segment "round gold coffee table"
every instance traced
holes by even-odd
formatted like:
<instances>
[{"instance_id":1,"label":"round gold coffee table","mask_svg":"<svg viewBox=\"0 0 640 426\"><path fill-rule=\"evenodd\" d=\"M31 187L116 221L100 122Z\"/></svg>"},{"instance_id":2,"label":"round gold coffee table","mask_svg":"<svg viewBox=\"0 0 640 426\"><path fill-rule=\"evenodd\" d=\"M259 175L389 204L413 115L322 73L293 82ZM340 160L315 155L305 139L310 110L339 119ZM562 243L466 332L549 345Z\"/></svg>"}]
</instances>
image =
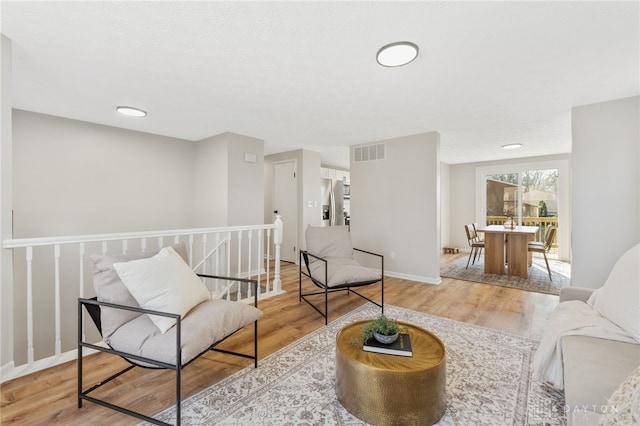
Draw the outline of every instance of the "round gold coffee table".
<instances>
[{"instance_id":1,"label":"round gold coffee table","mask_svg":"<svg viewBox=\"0 0 640 426\"><path fill-rule=\"evenodd\" d=\"M405 323L400 323L401 329L410 335L413 357L408 357L375 353L364 351L361 344L352 344L352 338L360 338L363 325L369 320L363 320L345 326L336 336L336 392L339 402L351 413L365 422L377 425L432 425L440 420L446 409L446 370L445 347L437 336L419 327Z\"/></svg>"}]
</instances>

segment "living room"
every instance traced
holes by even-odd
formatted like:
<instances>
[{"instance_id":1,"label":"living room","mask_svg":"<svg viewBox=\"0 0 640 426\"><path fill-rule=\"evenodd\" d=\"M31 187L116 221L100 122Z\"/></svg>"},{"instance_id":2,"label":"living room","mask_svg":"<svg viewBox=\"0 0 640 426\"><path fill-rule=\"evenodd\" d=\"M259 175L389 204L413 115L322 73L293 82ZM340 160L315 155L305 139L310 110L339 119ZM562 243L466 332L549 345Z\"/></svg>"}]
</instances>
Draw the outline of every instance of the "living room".
<instances>
[{"instance_id":1,"label":"living room","mask_svg":"<svg viewBox=\"0 0 640 426\"><path fill-rule=\"evenodd\" d=\"M96 106L102 95L84 99L92 88L67 82L52 84L65 93L59 96L30 75L41 67L55 80L62 72L53 58L40 57L40 67L29 57L32 27L20 32L8 21L22 13L16 4L3 4L2 95L2 239L272 223L274 206L270 196L270 169L275 161L297 160L299 213L296 219L297 247L304 247L304 229L320 219L316 182L320 165L350 168L354 196L352 206L354 244L384 253L390 278L411 281L407 286L417 297L435 298L447 288L468 291L440 277L442 246L467 247L462 227L478 218L476 169L505 164L567 162L570 185L568 209L560 217L572 267L572 286L600 288L619 256L639 241L638 66L638 22L635 2L582 5L560 1L557 7L524 5L520 15L541 20L551 19L550 28L559 29L564 18L590 36L587 49L576 39L562 39L567 50L554 50L555 38L543 29L526 38L512 25L501 26L495 38L509 38L504 34L518 34L526 46L507 51L523 55L508 60L494 55L476 63L486 68L467 67L448 56L450 72L472 85L446 87L447 103L435 87L415 89L398 81L428 71L431 46L419 40L420 56L405 68L386 69L375 63L375 50L364 55L377 68L373 73L404 71L401 79L384 77L386 85L371 91L372 79L362 85L376 96L359 98L350 75L341 79L328 69L331 51L321 50L326 66L321 69L332 81L319 80L325 100L299 93L272 74L254 70L268 90L254 80L244 84L250 94L213 96L222 106L187 117L173 118L149 107L149 121L116 117L115 105L146 99L126 83L125 90L108 97L107 105ZM294 5L254 10L223 3L228 22L216 17L231 34L233 17L247 16L239 34L257 44L255 51L266 48L248 35L261 24L272 27L261 15L272 13L310 21L318 32L325 20L314 21ZM540 339L545 317L558 298L508 294L524 304L518 322L536 322L535 329L520 331ZM193 122L209 122L240 102L244 109L233 119L191 135L174 133L157 124L194 126ZM384 164L357 164L348 156L351 148L371 143L385 143L389 152ZM274 96L278 91L299 110L276 117L267 103L254 108L248 99ZM404 4L389 16L405 16L406 30L387 33L391 40L410 38L415 25L425 26ZM176 76L182 85L192 80L186 95L173 88L159 97L184 100L196 95L201 77L178 68L187 75ZM470 100L473 87L501 78L510 83L485 100L486 116L480 99ZM2 308L4 325L22 320L4 317L12 312L13 282L4 279L8 268L3 255ZM527 57L539 59L544 48L554 60L571 65L572 73L543 71ZM464 5L452 7L434 3L427 11L453 24ZM362 117L336 107L353 103L380 124L358 133ZM477 323L487 327L508 313L487 302ZM504 130L490 148L472 134L490 126ZM477 116L464 124L453 114L433 123L422 117L436 117L439 109ZM531 114L531 120L493 121L492 113L509 118L516 109ZM35 6L22 6L46 31L48 17ZM57 12L80 21L86 12L66 4ZM128 24L137 16L135 7L124 3L118 12ZM107 61L111 31L97 32L103 39L98 52ZM520 16L505 5L495 4L495 18ZM528 87L538 78L554 90L537 94ZM379 21L394 7L368 4ZM92 81L118 77L120 72L95 70ZM586 29L598 21L597 37L612 37L600 46ZM30 104L39 91L50 96L50 106ZM447 313L433 301L419 308L434 315ZM102 107L109 119L92 119L84 111ZM353 22L360 22L363 4L348 6ZM284 334L281 341L268 343L267 353L300 334ZM513 138L524 143L516 153L501 150ZM288 20L275 39L301 29ZM452 52L472 41L447 33L457 43L447 48ZM260 130L271 121L280 121L280 134ZM472 310L460 311L455 320L474 322ZM548 115L533 106L547 102L555 108ZM421 305L401 298L396 303L410 310ZM338 303L334 315L348 312L353 305ZM337 11L317 5L326 20ZM170 79L169 75L149 71L149 79ZM217 76L231 78L234 72L219 67ZM259 60L272 65L288 55L282 53L271 62L259 55ZM306 334L321 323L304 326L292 319ZM93 56L91 51L78 50L60 63L76 55ZM309 110L316 121L303 121L302 112ZM329 27L334 30L349 17L348 13ZM256 163L245 162L244 153L255 154ZM132 57L115 57L113 64L132 61ZM562 108L552 100L562 95L567 86ZM403 115L404 102L418 114ZM156 31L152 23L143 20L150 35ZM154 50L147 55L152 61L163 55ZM423 101L432 95L436 108ZM384 105L383 111L371 110L373 104ZM610 45L620 46L619 53L611 53ZM343 43L329 36L330 46ZM302 59L301 71L312 67ZM3 353L3 367L12 356ZM352 117L350 124L335 116ZM321 139L341 141L321 145ZM157 83L154 97L164 90ZM437 18L424 18L435 27ZM340 135L326 128L344 129ZM302 317L305 311L298 307L295 314ZM158 47L152 39L146 48ZM70 44L59 53L74 50ZM340 52L340 61L351 61ZM78 31L90 31L80 23ZM440 73L427 78L445 78ZM603 210L594 209L594 199Z\"/></svg>"}]
</instances>

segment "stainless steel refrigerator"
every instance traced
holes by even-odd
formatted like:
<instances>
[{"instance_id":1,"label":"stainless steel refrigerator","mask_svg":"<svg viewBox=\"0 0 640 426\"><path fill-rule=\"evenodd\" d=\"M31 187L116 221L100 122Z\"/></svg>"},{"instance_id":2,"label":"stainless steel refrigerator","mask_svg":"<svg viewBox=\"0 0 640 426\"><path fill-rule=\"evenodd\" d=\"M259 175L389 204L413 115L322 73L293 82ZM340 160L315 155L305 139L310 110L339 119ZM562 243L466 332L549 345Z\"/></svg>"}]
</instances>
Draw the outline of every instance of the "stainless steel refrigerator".
<instances>
[{"instance_id":1,"label":"stainless steel refrigerator","mask_svg":"<svg viewBox=\"0 0 640 426\"><path fill-rule=\"evenodd\" d=\"M344 225L344 212L343 207L344 189L344 185L341 180L331 179L321 179L321 197L322 217L321 226L339 226Z\"/></svg>"}]
</instances>

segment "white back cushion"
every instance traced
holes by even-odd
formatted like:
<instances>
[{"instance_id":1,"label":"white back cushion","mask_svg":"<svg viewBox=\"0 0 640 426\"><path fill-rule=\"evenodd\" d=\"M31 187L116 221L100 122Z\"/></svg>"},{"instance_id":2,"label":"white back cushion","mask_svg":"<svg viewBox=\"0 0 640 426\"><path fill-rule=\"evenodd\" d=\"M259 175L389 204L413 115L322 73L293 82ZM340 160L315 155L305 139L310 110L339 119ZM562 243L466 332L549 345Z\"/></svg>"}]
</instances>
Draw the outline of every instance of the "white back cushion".
<instances>
[{"instance_id":1,"label":"white back cushion","mask_svg":"<svg viewBox=\"0 0 640 426\"><path fill-rule=\"evenodd\" d=\"M210 294L204 284L177 253L172 247L166 247L153 257L125 262L114 263L113 266L126 287L142 308L177 314L183 316L194 307L202 302L210 299ZM175 319L151 315L150 318L163 334L175 324Z\"/></svg>"},{"instance_id":2,"label":"white back cushion","mask_svg":"<svg viewBox=\"0 0 640 426\"><path fill-rule=\"evenodd\" d=\"M598 313L620 327L632 338L640 343L640 243L622 255L615 265L603 287L593 292L588 302Z\"/></svg>"},{"instance_id":3,"label":"white back cushion","mask_svg":"<svg viewBox=\"0 0 640 426\"><path fill-rule=\"evenodd\" d=\"M306 241L306 247L308 252L322 258L353 258L353 247L350 233L347 226L314 227L309 225L305 233Z\"/></svg>"}]
</instances>

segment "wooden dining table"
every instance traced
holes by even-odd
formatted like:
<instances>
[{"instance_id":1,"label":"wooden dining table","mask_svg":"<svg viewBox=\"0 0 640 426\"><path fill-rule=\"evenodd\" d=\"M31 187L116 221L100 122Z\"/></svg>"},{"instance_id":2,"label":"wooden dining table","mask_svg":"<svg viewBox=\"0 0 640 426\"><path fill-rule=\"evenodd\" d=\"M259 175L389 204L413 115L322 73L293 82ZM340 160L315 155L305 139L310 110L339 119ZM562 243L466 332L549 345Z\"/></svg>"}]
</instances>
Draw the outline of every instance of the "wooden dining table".
<instances>
[{"instance_id":1,"label":"wooden dining table","mask_svg":"<svg viewBox=\"0 0 640 426\"><path fill-rule=\"evenodd\" d=\"M528 251L528 241L534 241L538 226L517 226L512 229L503 227L505 225L490 225L476 230L484 233L485 247L484 272L488 274L507 274L528 278L528 268L532 263L532 255Z\"/></svg>"}]
</instances>

